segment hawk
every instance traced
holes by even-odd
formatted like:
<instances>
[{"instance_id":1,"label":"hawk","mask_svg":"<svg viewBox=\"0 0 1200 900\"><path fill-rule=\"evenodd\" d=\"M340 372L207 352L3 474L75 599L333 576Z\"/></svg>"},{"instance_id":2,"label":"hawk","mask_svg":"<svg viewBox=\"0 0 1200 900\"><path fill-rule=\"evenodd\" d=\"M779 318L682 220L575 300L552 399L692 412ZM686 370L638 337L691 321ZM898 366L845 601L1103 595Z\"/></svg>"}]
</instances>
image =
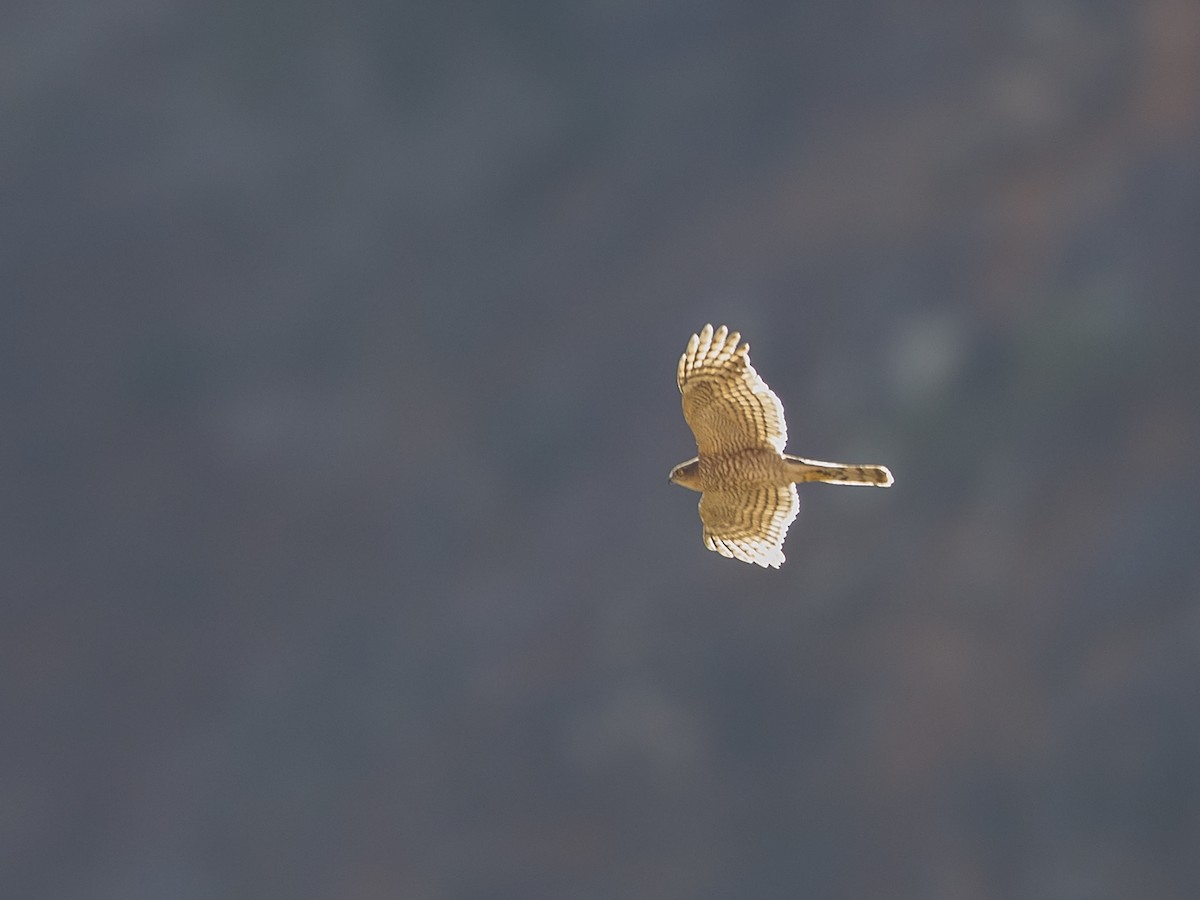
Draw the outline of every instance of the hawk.
<instances>
[{"instance_id":1,"label":"hawk","mask_svg":"<svg viewBox=\"0 0 1200 900\"><path fill-rule=\"evenodd\" d=\"M749 343L740 344L741 334L706 325L699 334L693 334L678 365L677 383L681 392L684 417L695 436L699 456L673 467L669 481L702 493L699 508L705 546L723 556L776 569L786 560L782 550L787 530L800 510L795 483L818 481L826 483L888 487L894 480L885 466L841 464L804 459L784 453L787 435L783 406L749 362Z\"/></svg>"}]
</instances>

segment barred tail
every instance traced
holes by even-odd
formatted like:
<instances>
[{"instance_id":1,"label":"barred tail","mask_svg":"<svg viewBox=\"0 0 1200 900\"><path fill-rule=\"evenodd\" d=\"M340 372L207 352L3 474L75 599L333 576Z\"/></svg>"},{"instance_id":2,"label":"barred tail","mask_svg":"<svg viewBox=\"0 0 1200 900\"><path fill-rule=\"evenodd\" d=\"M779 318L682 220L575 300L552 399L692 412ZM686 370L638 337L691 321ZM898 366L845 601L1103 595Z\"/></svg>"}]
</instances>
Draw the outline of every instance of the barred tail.
<instances>
[{"instance_id":1,"label":"barred tail","mask_svg":"<svg viewBox=\"0 0 1200 900\"><path fill-rule=\"evenodd\" d=\"M836 484L888 487L893 483L893 476L886 467L875 465L851 465L805 459L785 454L792 480L797 483L810 482L822 482Z\"/></svg>"}]
</instances>

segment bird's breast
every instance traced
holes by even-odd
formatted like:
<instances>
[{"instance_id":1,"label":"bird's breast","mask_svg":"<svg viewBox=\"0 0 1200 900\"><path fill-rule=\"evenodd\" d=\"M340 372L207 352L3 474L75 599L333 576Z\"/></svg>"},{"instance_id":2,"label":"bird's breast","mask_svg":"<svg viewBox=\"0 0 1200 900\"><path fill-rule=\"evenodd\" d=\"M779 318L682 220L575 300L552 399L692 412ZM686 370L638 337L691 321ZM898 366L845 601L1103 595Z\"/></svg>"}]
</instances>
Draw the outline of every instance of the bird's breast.
<instances>
[{"instance_id":1,"label":"bird's breast","mask_svg":"<svg viewBox=\"0 0 1200 900\"><path fill-rule=\"evenodd\" d=\"M751 449L729 453L702 455L699 460L700 479L704 489L725 490L756 486L789 483L786 471L786 464L782 456L772 450Z\"/></svg>"}]
</instances>

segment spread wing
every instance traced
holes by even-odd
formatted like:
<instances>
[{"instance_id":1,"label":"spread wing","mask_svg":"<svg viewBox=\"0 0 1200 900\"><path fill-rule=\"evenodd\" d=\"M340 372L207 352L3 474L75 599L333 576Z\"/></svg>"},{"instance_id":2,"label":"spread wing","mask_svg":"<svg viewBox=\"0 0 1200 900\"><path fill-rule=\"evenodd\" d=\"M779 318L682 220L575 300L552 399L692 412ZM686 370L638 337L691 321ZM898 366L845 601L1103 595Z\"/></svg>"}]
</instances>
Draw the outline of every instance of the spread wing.
<instances>
[{"instance_id":1,"label":"spread wing","mask_svg":"<svg viewBox=\"0 0 1200 900\"><path fill-rule=\"evenodd\" d=\"M782 404L750 364L748 343L739 346L740 332L729 332L724 325L715 331L707 324L700 333L692 336L679 363L677 381L681 392L684 417L694 434L701 455L725 453L754 448L769 448L782 454L786 443L786 426Z\"/></svg>"},{"instance_id":2,"label":"spread wing","mask_svg":"<svg viewBox=\"0 0 1200 900\"><path fill-rule=\"evenodd\" d=\"M771 486L742 491L704 491L698 507L704 530L703 538L706 547L724 556L766 567L778 568L785 560L782 549L788 528L799 512L799 500L795 485Z\"/></svg>"}]
</instances>

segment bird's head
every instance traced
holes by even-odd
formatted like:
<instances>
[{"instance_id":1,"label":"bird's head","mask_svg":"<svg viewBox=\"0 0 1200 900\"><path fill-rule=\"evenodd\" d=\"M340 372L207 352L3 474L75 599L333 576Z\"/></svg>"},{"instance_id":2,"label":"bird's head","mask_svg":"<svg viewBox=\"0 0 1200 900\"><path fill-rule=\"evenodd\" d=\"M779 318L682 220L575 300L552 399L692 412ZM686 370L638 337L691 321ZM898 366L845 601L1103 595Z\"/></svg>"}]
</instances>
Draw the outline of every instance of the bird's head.
<instances>
[{"instance_id":1,"label":"bird's head","mask_svg":"<svg viewBox=\"0 0 1200 900\"><path fill-rule=\"evenodd\" d=\"M697 491L702 490L699 481L699 462L697 457L673 467L669 476L669 482Z\"/></svg>"}]
</instances>

